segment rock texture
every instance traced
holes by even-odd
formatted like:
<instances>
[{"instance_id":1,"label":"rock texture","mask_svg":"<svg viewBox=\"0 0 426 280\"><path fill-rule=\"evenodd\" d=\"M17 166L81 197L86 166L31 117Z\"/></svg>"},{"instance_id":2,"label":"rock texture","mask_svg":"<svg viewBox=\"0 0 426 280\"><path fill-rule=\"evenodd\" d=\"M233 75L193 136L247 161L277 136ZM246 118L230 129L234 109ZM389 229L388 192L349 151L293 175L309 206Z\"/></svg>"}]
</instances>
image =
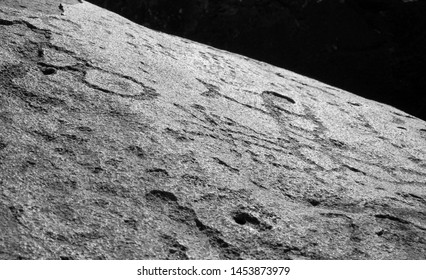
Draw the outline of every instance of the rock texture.
<instances>
[{"instance_id":1,"label":"rock texture","mask_svg":"<svg viewBox=\"0 0 426 280\"><path fill-rule=\"evenodd\" d=\"M426 259L426 123L392 107L371 101L280 68L180 38L152 31L86 2L69 5L52 0L31 7L32 0L18 2L0 1L0 259Z\"/></svg>"},{"instance_id":2,"label":"rock texture","mask_svg":"<svg viewBox=\"0 0 426 280\"><path fill-rule=\"evenodd\" d=\"M392 105L420 118L426 120L426 80L422 77L426 76L426 32L426 1L420 0L172 0L89 0L124 16L145 26L238 53L270 63L322 81L347 90L367 98Z\"/></svg>"}]
</instances>

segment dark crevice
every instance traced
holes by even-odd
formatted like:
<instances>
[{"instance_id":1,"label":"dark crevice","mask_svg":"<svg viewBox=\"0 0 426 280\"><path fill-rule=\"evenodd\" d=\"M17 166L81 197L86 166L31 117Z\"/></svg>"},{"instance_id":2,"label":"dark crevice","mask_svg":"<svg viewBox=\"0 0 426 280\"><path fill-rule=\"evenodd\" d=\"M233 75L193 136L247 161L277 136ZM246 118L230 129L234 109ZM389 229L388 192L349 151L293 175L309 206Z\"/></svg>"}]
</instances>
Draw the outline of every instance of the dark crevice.
<instances>
[{"instance_id":1,"label":"dark crevice","mask_svg":"<svg viewBox=\"0 0 426 280\"><path fill-rule=\"evenodd\" d=\"M229 170L234 173L238 173L239 171L239 169L233 167L228 164L220 159L216 157L212 158L219 164L225 167Z\"/></svg>"},{"instance_id":2,"label":"dark crevice","mask_svg":"<svg viewBox=\"0 0 426 280\"><path fill-rule=\"evenodd\" d=\"M361 104L352 102L348 102L348 104L355 106L363 106Z\"/></svg>"},{"instance_id":3,"label":"dark crevice","mask_svg":"<svg viewBox=\"0 0 426 280\"><path fill-rule=\"evenodd\" d=\"M71 65L63 66L59 66L43 62L39 62L37 63L41 68L42 69L53 69L50 71L54 71L56 72L58 70L67 71L80 72L84 74L86 73L86 71L87 67L85 65L81 64Z\"/></svg>"},{"instance_id":4,"label":"dark crevice","mask_svg":"<svg viewBox=\"0 0 426 280\"><path fill-rule=\"evenodd\" d=\"M291 98L281 94L277 93L273 91L263 91L262 94L268 94L273 96L277 98L283 99L292 104L293 104L297 103Z\"/></svg>"},{"instance_id":5,"label":"dark crevice","mask_svg":"<svg viewBox=\"0 0 426 280\"><path fill-rule=\"evenodd\" d=\"M65 9L64 11L64 6L61 4L60 3L58 7L61 13L61 15L64 15Z\"/></svg>"},{"instance_id":6,"label":"dark crevice","mask_svg":"<svg viewBox=\"0 0 426 280\"><path fill-rule=\"evenodd\" d=\"M348 165L342 165L345 167L350 170L354 172L364 174L362 175L367 175L366 173L360 170L355 168Z\"/></svg>"},{"instance_id":7,"label":"dark crevice","mask_svg":"<svg viewBox=\"0 0 426 280\"><path fill-rule=\"evenodd\" d=\"M171 201L175 202L179 200L177 198L173 193L169 192L160 190L151 190L147 195L147 197L154 197L159 198L166 201Z\"/></svg>"},{"instance_id":8,"label":"dark crevice","mask_svg":"<svg viewBox=\"0 0 426 280\"><path fill-rule=\"evenodd\" d=\"M0 25L11 26L9 25L14 25L15 23L16 22L5 20L0 18Z\"/></svg>"},{"instance_id":9,"label":"dark crevice","mask_svg":"<svg viewBox=\"0 0 426 280\"><path fill-rule=\"evenodd\" d=\"M387 214L376 214L375 217L378 218L382 219L386 219L394 221L405 224L409 224L411 223L407 221L397 217Z\"/></svg>"},{"instance_id":10,"label":"dark crevice","mask_svg":"<svg viewBox=\"0 0 426 280\"><path fill-rule=\"evenodd\" d=\"M13 25L22 24L26 26L30 29L38 33L43 33L46 35L50 35L51 32L49 30L41 29L37 27L30 23L23 20L19 20L11 21L3 19L0 19L0 25L10 26Z\"/></svg>"},{"instance_id":11,"label":"dark crevice","mask_svg":"<svg viewBox=\"0 0 426 280\"><path fill-rule=\"evenodd\" d=\"M210 97L211 98L216 98L220 96L221 96L221 94L218 87L216 86L205 82L200 79L197 78L198 81L204 85L207 89L207 91L201 93L202 96Z\"/></svg>"},{"instance_id":12,"label":"dark crevice","mask_svg":"<svg viewBox=\"0 0 426 280\"><path fill-rule=\"evenodd\" d=\"M203 231L207 229L207 228L199 219L195 219L195 223L197 228L201 231Z\"/></svg>"}]
</instances>

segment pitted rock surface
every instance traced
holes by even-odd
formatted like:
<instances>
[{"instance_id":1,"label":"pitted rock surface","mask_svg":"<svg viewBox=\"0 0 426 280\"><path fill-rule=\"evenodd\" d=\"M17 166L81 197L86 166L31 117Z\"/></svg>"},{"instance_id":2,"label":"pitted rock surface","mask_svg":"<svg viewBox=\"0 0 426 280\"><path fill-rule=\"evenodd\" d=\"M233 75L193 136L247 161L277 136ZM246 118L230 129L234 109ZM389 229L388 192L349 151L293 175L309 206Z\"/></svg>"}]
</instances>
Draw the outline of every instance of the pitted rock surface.
<instances>
[{"instance_id":1,"label":"pitted rock surface","mask_svg":"<svg viewBox=\"0 0 426 280\"><path fill-rule=\"evenodd\" d=\"M352 94L280 68L190 41L150 30L86 2L71 5L58 1L47 1L43 9L20 8L2 1L0 8L0 259L426 259L426 123L399 110ZM61 4L61 13L54 10Z\"/></svg>"},{"instance_id":2,"label":"pitted rock surface","mask_svg":"<svg viewBox=\"0 0 426 280\"><path fill-rule=\"evenodd\" d=\"M243 0L88 0L88 2L104 7L144 26L160 31L182 37L261 60L352 92L361 96L394 106L426 121L426 80L422 78L426 75L426 32L426 1L414 0Z\"/></svg>"}]
</instances>

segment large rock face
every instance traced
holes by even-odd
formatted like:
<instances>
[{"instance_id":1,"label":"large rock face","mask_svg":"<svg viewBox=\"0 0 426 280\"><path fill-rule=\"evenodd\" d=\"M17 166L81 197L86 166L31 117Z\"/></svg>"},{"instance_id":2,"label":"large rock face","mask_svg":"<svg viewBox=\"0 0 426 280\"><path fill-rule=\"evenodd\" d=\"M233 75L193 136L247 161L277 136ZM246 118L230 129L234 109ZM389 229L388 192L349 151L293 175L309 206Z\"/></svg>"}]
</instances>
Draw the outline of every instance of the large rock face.
<instances>
[{"instance_id":1,"label":"large rock face","mask_svg":"<svg viewBox=\"0 0 426 280\"><path fill-rule=\"evenodd\" d=\"M145 26L242 54L312 77L371 99L395 106L426 121L426 80L422 77L426 76L426 35L426 1L408 0L208 0L88 0L103 6Z\"/></svg>"},{"instance_id":2,"label":"large rock face","mask_svg":"<svg viewBox=\"0 0 426 280\"><path fill-rule=\"evenodd\" d=\"M52 0L43 2L44 8L29 1L0 1L0 259L286 259L426 259L426 123L392 107L371 101L291 72L244 57L150 30L86 2L69 5Z\"/></svg>"}]
</instances>

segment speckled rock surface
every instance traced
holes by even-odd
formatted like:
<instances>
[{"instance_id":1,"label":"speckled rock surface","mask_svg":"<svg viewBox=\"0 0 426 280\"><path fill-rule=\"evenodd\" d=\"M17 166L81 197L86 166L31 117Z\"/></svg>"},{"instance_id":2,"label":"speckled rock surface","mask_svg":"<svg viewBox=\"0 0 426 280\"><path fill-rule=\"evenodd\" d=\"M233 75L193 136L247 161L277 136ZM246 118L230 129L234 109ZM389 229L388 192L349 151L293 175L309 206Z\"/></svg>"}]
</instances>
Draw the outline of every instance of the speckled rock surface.
<instances>
[{"instance_id":1,"label":"speckled rock surface","mask_svg":"<svg viewBox=\"0 0 426 280\"><path fill-rule=\"evenodd\" d=\"M426 259L426 123L394 108L374 102L282 69L237 55L147 29L89 3L63 4L60 10L13 6L6 1L0 1L0 259ZM59 1L45 1L46 5L58 5Z\"/></svg>"},{"instance_id":2,"label":"speckled rock surface","mask_svg":"<svg viewBox=\"0 0 426 280\"><path fill-rule=\"evenodd\" d=\"M172 34L263 61L314 78L364 97L393 106L426 121L426 77L426 1L422 0L172 0L90 0L88 1L117 13L146 27Z\"/></svg>"}]
</instances>

